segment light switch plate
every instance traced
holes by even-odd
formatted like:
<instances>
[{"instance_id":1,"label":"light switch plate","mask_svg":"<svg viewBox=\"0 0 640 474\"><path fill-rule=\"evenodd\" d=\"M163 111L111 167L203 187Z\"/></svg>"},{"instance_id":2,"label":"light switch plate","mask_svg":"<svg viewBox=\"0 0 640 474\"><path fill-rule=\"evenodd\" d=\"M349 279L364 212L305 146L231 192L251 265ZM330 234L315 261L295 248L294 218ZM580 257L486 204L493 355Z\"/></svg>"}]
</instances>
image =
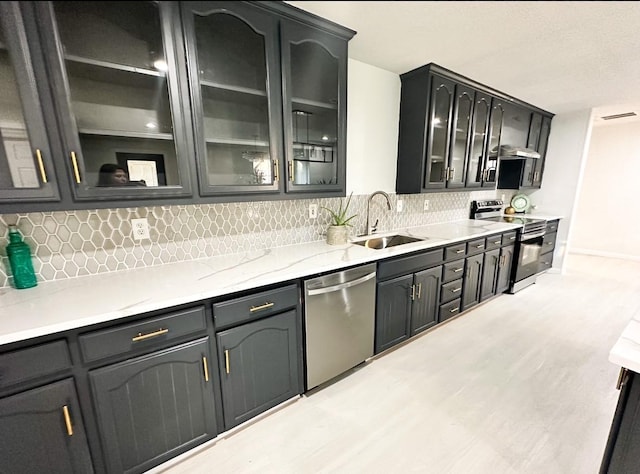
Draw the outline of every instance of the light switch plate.
<instances>
[{"instance_id":1,"label":"light switch plate","mask_svg":"<svg viewBox=\"0 0 640 474\"><path fill-rule=\"evenodd\" d=\"M397 200L397 212L399 213L403 211L403 200Z\"/></svg>"},{"instance_id":2,"label":"light switch plate","mask_svg":"<svg viewBox=\"0 0 640 474\"><path fill-rule=\"evenodd\" d=\"M316 219L317 217L318 209L318 205L316 204L309 204L309 218L312 219Z\"/></svg>"},{"instance_id":3,"label":"light switch plate","mask_svg":"<svg viewBox=\"0 0 640 474\"><path fill-rule=\"evenodd\" d=\"M425 198L423 206L423 211L427 211L429 210L429 206L430 204L429 200L426 200Z\"/></svg>"},{"instance_id":4,"label":"light switch plate","mask_svg":"<svg viewBox=\"0 0 640 474\"><path fill-rule=\"evenodd\" d=\"M136 240L148 239L150 238L148 222L147 218L139 218L137 219L132 219L131 222L133 239Z\"/></svg>"}]
</instances>

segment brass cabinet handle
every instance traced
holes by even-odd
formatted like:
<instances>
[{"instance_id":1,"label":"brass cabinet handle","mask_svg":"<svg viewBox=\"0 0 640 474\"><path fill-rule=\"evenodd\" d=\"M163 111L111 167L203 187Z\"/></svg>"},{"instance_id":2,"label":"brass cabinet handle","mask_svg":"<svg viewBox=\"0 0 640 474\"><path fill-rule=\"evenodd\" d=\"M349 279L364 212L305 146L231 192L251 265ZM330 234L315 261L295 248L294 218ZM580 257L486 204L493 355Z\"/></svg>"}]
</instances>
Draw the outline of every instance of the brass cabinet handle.
<instances>
[{"instance_id":1,"label":"brass cabinet handle","mask_svg":"<svg viewBox=\"0 0 640 474\"><path fill-rule=\"evenodd\" d=\"M628 369L621 367L617 383L616 384L616 390L620 390L625 386L628 381L629 376L628 375Z\"/></svg>"},{"instance_id":2,"label":"brass cabinet handle","mask_svg":"<svg viewBox=\"0 0 640 474\"><path fill-rule=\"evenodd\" d=\"M553 245L553 242L549 242L547 243L545 244L549 246Z\"/></svg>"},{"instance_id":3,"label":"brass cabinet handle","mask_svg":"<svg viewBox=\"0 0 640 474\"><path fill-rule=\"evenodd\" d=\"M415 295L416 287L417 286L413 285L411 287L411 299L412 301L415 300Z\"/></svg>"},{"instance_id":4,"label":"brass cabinet handle","mask_svg":"<svg viewBox=\"0 0 640 474\"><path fill-rule=\"evenodd\" d=\"M499 241L494 241L493 244L495 245L499 245L501 244L501 240L497 240Z\"/></svg>"},{"instance_id":5,"label":"brass cabinet handle","mask_svg":"<svg viewBox=\"0 0 640 474\"><path fill-rule=\"evenodd\" d=\"M69 410L67 405L63 405L63 414L66 427L68 436L72 436L73 434L73 429L70 415Z\"/></svg>"},{"instance_id":6,"label":"brass cabinet handle","mask_svg":"<svg viewBox=\"0 0 640 474\"><path fill-rule=\"evenodd\" d=\"M160 329L151 333L144 334L140 333L136 336L132 338L132 342L136 342L159 336L165 334L166 334L170 331L167 329L160 328Z\"/></svg>"},{"instance_id":7,"label":"brass cabinet handle","mask_svg":"<svg viewBox=\"0 0 640 474\"><path fill-rule=\"evenodd\" d=\"M456 268L458 269L454 269L453 272L454 273L458 273L464 270L462 269L464 268Z\"/></svg>"},{"instance_id":8,"label":"brass cabinet handle","mask_svg":"<svg viewBox=\"0 0 640 474\"><path fill-rule=\"evenodd\" d=\"M459 254L464 253L465 250L463 249L459 250L458 250L454 253Z\"/></svg>"},{"instance_id":9,"label":"brass cabinet handle","mask_svg":"<svg viewBox=\"0 0 640 474\"><path fill-rule=\"evenodd\" d=\"M76 154L74 151L71 151L70 154L72 162L76 183L81 183L81 181L78 164Z\"/></svg>"},{"instance_id":10,"label":"brass cabinet handle","mask_svg":"<svg viewBox=\"0 0 640 474\"><path fill-rule=\"evenodd\" d=\"M534 174L534 182L537 182L539 177L539 172L536 171Z\"/></svg>"},{"instance_id":11,"label":"brass cabinet handle","mask_svg":"<svg viewBox=\"0 0 640 474\"><path fill-rule=\"evenodd\" d=\"M48 183L48 181L46 173L44 166L41 150L40 149L36 149L36 155L40 172L43 183Z\"/></svg>"},{"instance_id":12,"label":"brass cabinet handle","mask_svg":"<svg viewBox=\"0 0 640 474\"><path fill-rule=\"evenodd\" d=\"M202 357L204 372L205 382L208 382L209 380L209 374L207 360L206 356L204 356Z\"/></svg>"},{"instance_id":13,"label":"brass cabinet handle","mask_svg":"<svg viewBox=\"0 0 640 474\"><path fill-rule=\"evenodd\" d=\"M448 181L449 175L449 167L446 167L443 171L441 177L442 180L444 181Z\"/></svg>"},{"instance_id":14,"label":"brass cabinet handle","mask_svg":"<svg viewBox=\"0 0 640 474\"><path fill-rule=\"evenodd\" d=\"M226 350L224 351L225 355L225 364L226 374L229 374L230 372L230 365L229 354L229 350Z\"/></svg>"},{"instance_id":15,"label":"brass cabinet handle","mask_svg":"<svg viewBox=\"0 0 640 474\"><path fill-rule=\"evenodd\" d=\"M453 293L457 293L460 292L462 288L460 286L459 288L451 289L452 294Z\"/></svg>"},{"instance_id":16,"label":"brass cabinet handle","mask_svg":"<svg viewBox=\"0 0 640 474\"><path fill-rule=\"evenodd\" d=\"M252 313L258 311L270 308L274 306L276 304L273 302L266 302L265 304L257 306L254 306L250 307L249 311Z\"/></svg>"},{"instance_id":17,"label":"brass cabinet handle","mask_svg":"<svg viewBox=\"0 0 640 474\"><path fill-rule=\"evenodd\" d=\"M484 244L479 244L481 245L476 245L476 248L479 249L484 248Z\"/></svg>"},{"instance_id":18,"label":"brass cabinet handle","mask_svg":"<svg viewBox=\"0 0 640 474\"><path fill-rule=\"evenodd\" d=\"M459 311L459 307L455 307L457 308L454 308L448 311L451 313L454 313L458 311Z\"/></svg>"},{"instance_id":19,"label":"brass cabinet handle","mask_svg":"<svg viewBox=\"0 0 640 474\"><path fill-rule=\"evenodd\" d=\"M289 174L289 181L293 182L295 181L294 170L294 164L292 160L289 160L288 162Z\"/></svg>"},{"instance_id":20,"label":"brass cabinet handle","mask_svg":"<svg viewBox=\"0 0 640 474\"><path fill-rule=\"evenodd\" d=\"M274 181L279 181L279 169L278 171L279 165L278 167L279 163L277 159L275 159L273 164L274 168Z\"/></svg>"},{"instance_id":21,"label":"brass cabinet handle","mask_svg":"<svg viewBox=\"0 0 640 474\"><path fill-rule=\"evenodd\" d=\"M454 180L453 179L455 175L455 168L450 168L449 171L448 181Z\"/></svg>"},{"instance_id":22,"label":"brass cabinet handle","mask_svg":"<svg viewBox=\"0 0 640 474\"><path fill-rule=\"evenodd\" d=\"M417 299L420 299L421 297L421 288L422 284L420 282L418 285L417 295Z\"/></svg>"}]
</instances>

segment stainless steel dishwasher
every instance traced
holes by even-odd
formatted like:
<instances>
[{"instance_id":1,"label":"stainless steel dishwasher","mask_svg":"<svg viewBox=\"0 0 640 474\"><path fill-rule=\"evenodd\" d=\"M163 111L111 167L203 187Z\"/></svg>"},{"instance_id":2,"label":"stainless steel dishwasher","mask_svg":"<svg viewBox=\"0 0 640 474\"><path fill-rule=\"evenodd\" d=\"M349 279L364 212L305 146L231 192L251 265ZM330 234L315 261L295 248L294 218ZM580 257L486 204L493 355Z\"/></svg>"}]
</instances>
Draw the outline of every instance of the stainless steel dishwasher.
<instances>
[{"instance_id":1,"label":"stainless steel dishwasher","mask_svg":"<svg viewBox=\"0 0 640 474\"><path fill-rule=\"evenodd\" d=\"M374 333L376 282L376 264L371 264L307 280L304 284L305 296L305 306L307 389L311 389L359 364L374 354Z\"/></svg>"}]
</instances>

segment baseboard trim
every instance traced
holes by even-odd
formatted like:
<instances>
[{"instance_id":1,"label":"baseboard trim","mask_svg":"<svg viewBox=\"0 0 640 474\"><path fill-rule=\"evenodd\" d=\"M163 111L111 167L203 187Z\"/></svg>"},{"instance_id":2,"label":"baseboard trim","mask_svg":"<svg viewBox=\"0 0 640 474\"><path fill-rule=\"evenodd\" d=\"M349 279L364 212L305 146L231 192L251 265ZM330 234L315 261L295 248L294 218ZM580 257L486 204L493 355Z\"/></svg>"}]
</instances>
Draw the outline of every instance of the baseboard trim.
<instances>
[{"instance_id":1,"label":"baseboard trim","mask_svg":"<svg viewBox=\"0 0 640 474\"><path fill-rule=\"evenodd\" d=\"M572 248L567 252L570 254L576 254L596 256L610 258L622 259L627 260L640 261L640 256L601 251L597 250L577 248Z\"/></svg>"}]
</instances>

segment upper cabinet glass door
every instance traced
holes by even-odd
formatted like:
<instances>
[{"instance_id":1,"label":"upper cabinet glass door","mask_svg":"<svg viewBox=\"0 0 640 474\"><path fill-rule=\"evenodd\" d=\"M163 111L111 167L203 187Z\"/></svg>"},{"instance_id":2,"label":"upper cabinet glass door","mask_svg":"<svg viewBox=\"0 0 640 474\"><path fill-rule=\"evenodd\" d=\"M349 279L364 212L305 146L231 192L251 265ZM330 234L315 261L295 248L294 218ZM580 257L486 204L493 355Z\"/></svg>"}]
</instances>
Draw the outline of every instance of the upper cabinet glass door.
<instances>
[{"instance_id":1,"label":"upper cabinet glass door","mask_svg":"<svg viewBox=\"0 0 640 474\"><path fill-rule=\"evenodd\" d=\"M189 59L189 70L198 162L200 190L202 194L279 191L279 161L281 141L277 133L281 128L281 97L279 89L280 84L277 57L277 24L274 17L239 2L189 2L181 6Z\"/></svg>"},{"instance_id":2,"label":"upper cabinet glass door","mask_svg":"<svg viewBox=\"0 0 640 474\"><path fill-rule=\"evenodd\" d=\"M452 81L433 75L431 82L431 88L429 118L429 134L423 188L443 188L448 178L448 159L450 143L450 127L454 98L455 85Z\"/></svg>"},{"instance_id":3,"label":"upper cabinet glass door","mask_svg":"<svg viewBox=\"0 0 640 474\"><path fill-rule=\"evenodd\" d=\"M59 195L52 163L52 153L49 147L43 112L43 99L36 88L34 62L26 41L26 31L22 13L18 2L0 2L0 201L35 201L58 200ZM43 80L42 74L38 74L37 80Z\"/></svg>"},{"instance_id":4,"label":"upper cabinet glass door","mask_svg":"<svg viewBox=\"0 0 640 474\"><path fill-rule=\"evenodd\" d=\"M456 88L456 93L453 116L452 135L451 141L449 165L446 174L447 188L457 188L465 186L467 159L469 148L472 115L475 93L473 89L468 88L458 85Z\"/></svg>"},{"instance_id":5,"label":"upper cabinet glass door","mask_svg":"<svg viewBox=\"0 0 640 474\"><path fill-rule=\"evenodd\" d=\"M52 73L59 112L59 119L62 124L69 171L76 197L82 199L129 199L190 194L188 156L185 127L177 83L178 61L174 36L179 29L177 6L169 2L75 2L60 1L39 6Z\"/></svg>"},{"instance_id":6,"label":"upper cabinet glass door","mask_svg":"<svg viewBox=\"0 0 640 474\"><path fill-rule=\"evenodd\" d=\"M281 25L282 56L283 66L284 124L287 158L287 191L329 191L344 192L345 186L346 122L346 91L347 43L333 36L297 23L283 20Z\"/></svg>"},{"instance_id":7,"label":"upper cabinet glass door","mask_svg":"<svg viewBox=\"0 0 640 474\"><path fill-rule=\"evenodd\" d=\"M496 187L497 174L499 147L502 143L502 130L505 111L503 104L495 98L492 102L492 106L489 129L489 135L482 175L482 187Z\"/></svg>"},{"instance_id":8,"label":"upper cabinet glass door","mask_svg":"<svg viewBox=\"0 0 640 474\"><path fill-rule=\"evenodd\" d=\"M466 187L477 187L481 186L483 177L483 167L485 160L485 153L487 142L487 134L489 123L489 119L491 108L491 97L476 92L473 116L473 123L467 173Z\"/></svg>"}]
</instances>

